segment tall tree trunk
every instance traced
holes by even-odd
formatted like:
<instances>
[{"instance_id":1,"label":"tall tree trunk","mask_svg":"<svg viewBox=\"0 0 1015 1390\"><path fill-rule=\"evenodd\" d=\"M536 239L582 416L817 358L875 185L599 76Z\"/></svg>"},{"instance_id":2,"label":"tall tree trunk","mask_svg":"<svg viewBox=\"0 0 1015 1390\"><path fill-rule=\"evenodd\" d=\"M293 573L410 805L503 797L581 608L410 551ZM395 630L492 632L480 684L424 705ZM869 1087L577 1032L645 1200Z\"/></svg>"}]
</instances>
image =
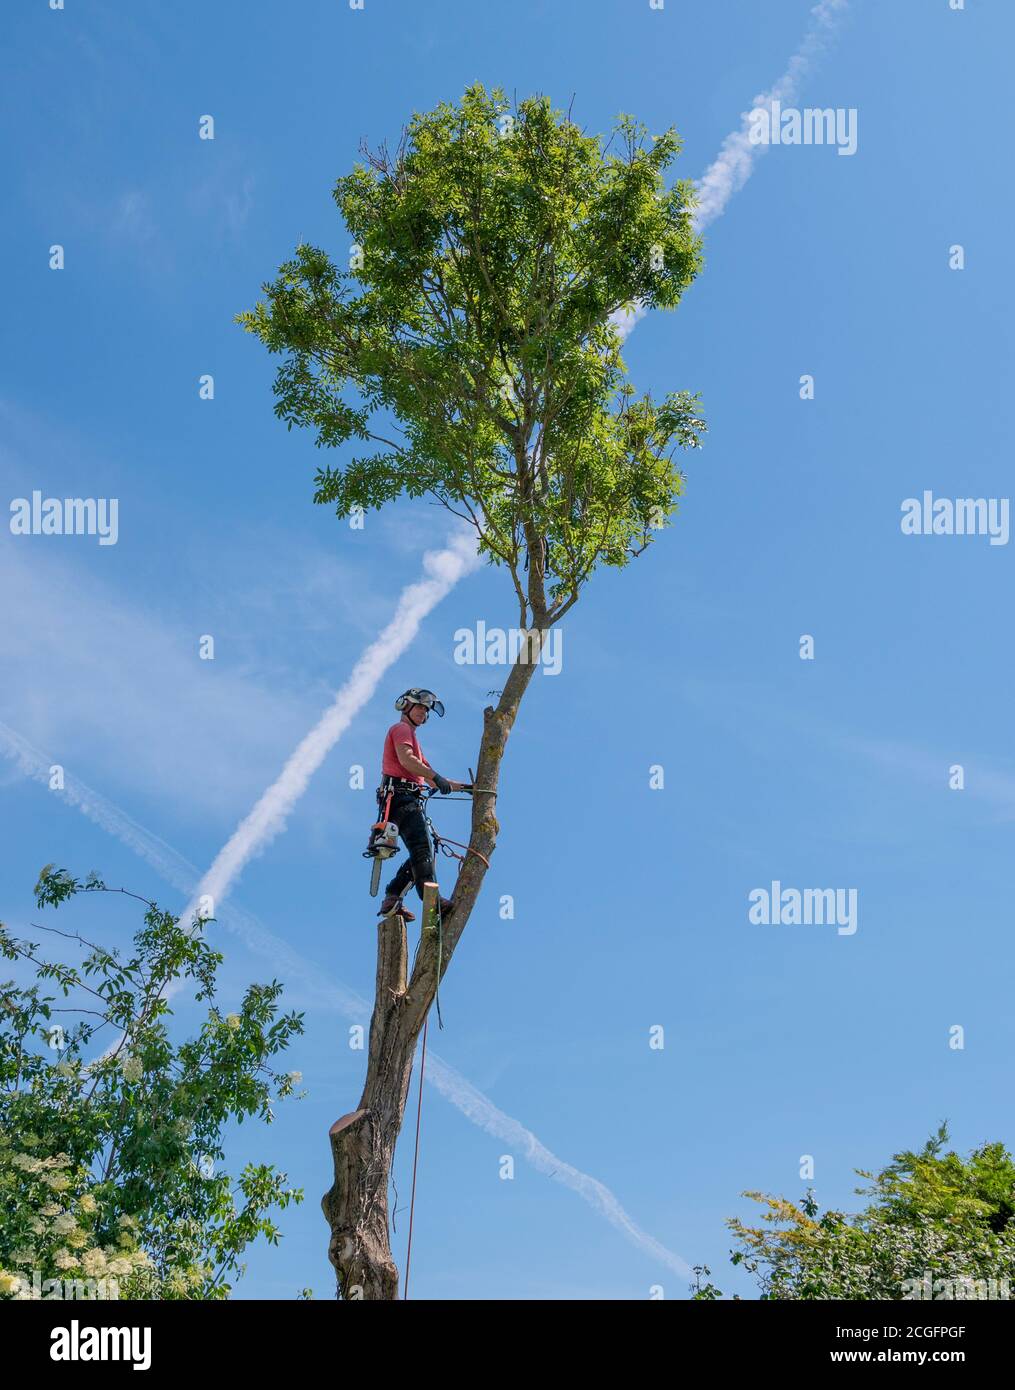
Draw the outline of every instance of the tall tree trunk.
<instances>
[{"instance_id":1,"label":"tall tree trunk","mask_svg":"<svg viewBox=\"0 0 1015 1390\"><path fill-rule=\"evenodd\" d=\"M523 648L510 673L497 707L484 709L484 727L476 771L476 787L488 790L474 792L469 850L451 896L455 909L442 926L441 938L423 920L421 941L411 979L406 979L408 954L404 918L385 917L379 925L375 1004L371 1023L366 1080L358 1108L335 1122L329 1133L334 1169L334 1182L321 1201L330 1229L329 1256L337 1275L339 1295L348 1300L397 1300L399 1277L389 1244L388 1188L395 1147L402 1124L416 1044L437 989L476 903L499 832L495 798L504 751L522 699L537 666L541 633L531 652Z\"/></svg>"}]
</instances>

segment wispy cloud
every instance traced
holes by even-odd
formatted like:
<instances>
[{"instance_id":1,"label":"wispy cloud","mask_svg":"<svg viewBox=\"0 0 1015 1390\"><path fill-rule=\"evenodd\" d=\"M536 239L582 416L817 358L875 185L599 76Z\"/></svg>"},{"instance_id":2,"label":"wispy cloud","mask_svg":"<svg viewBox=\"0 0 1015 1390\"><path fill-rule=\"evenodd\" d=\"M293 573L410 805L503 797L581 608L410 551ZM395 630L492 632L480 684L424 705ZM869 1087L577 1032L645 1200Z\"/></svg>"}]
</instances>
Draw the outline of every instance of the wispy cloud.
<instances>
[{"instance_id":1,"label":"wispy cloud","mask_svg":"<svg viewBox=\"0 0 1015 1390\"><path fill-rule=\"evenodd\" d=\"M884 766L900 770L914 780L928 787L943 791L947 785L947 776L952 765L961 762L965 773L964 794L973 800L981 800L999 812L999 819L1006 821L1015 818L1015 775L991 768L944 751L934 754L903 741L883 738L877 739L851 734L839 734L835 740L851 755L859 754Z\"/></svg>"},{"instance_id":2,"label":"wispy cloud","mask_svg":"<svg viewBox=\"0 0 1015 1390\"><path fill-rule=\"evenodd\" d=\"M735 736L761 754L773 751L773 737L787 737L798 752L804 739L844 758L852 770L867 763L892 770L895 788L904 793L921 787L947 796L949 770L954 763L962 764L965 774L964 798L990 808L1001 823L1015 818L1015 773L997 769L986 757L953 748L933 751L896 736L874 737L847 727L807 705L787 702L785 696L759 683L750 685L686 679L680 683L680 695L702 713L725 724ZM883 838L886 828L879 823L877 834Z\"/></svg>"},{"instance_id":3,"label":"wispy cloud","mask_svg":"<svg viewBox=\"0 0 1015 1390\"><path fill-rule=\"evenodd\" d=\"M224 148L222 141L199 141L196 122L191 133L180 132L184 141L190 137L199 156L197 173L190 154L146 169L144 180L118 189L98 190L83 177L70 176L64 196L70 218L66 235L87 234L119 255L132 255L134 272L141 268L172 277L173 286L199 247L206 250L211 242L236 243L246 230L256 205L257 176L242 151Z\"/></svg>"},{"instance_id":4,"label":"wispy cloud","mask_svg":"<svg viewBox=\"0 0 1015 1390\"><path fill-rule=\"evenodd\" d=\"M266 760L289 732L306 726L312 701L276 679L270 687L224 660L200 661L197 641L206 628L155 616L144 604L132 602L103 580L89 576L83 564L68 564L53 544L45 550L9 539L0 548L0 590L4 598L5 621L0 625L0 668L5 673L0 695L0 714L36 740L51 747L62 766L104 766L121 787L157 787L161 800L194 810L194 785L202 786L201 811L214 823L255 792Z\"/></svg>"},{"instance_id":5,"label":"wispy cloud","mask_svg":"<svg viewBox=\"0 0 1015 1390\"><path fill-rule=\"evenodd\" d=\"M133 464L92 449L85 438L0 396L0 469L6 480L4 504L37 488L58 497L80 492L120 498L121 545L100 551L92 538L16 537L0 525L0 716L85 778L98 767L113 796L157 796L161 817L180 811L198 834L235 823L237 805L248 804L334 691L335 643L363 645L386 623L393 597L390 578L375 586L363 583L363 553L317 541L305 525L287 536L277 522L237 522L222 533L213 516L202 531L183 509L156 522L155 506L132 483ZM161 559L175 580L169 588L146 583ZM206 633L215 638L215 660L200 660L199 639ZM332 800L322 815L332 824L346 813ZM187 521L185 545L164 541ZM136 568L139 540L148 545L147 562Z\"/></svg>"},{"instance_id":6,"label":"wispy cloud","mask_svg":"<svg viewBox=\"0 0 1015 1390\"><path fill-rule=\"evenodd\" d=\"M143 245L151 241L157 234L157 228L152 213L150 196L141 190L131 190L118 195L111 221L111 229L114 235Z\"/></svg>"},{"instance_id":7,"label":"wispy cloud","mask_svg":"<svg viewBox=\"0 0 1015 1390\"><path fill-rule=\"evenodd\" d=\"M193 216L207 223L220 235L236 236L246 225L254 206L254 190L256 185L254 175L237 166L235 160L229 160L216 158L216 167L202 176L189 190L186 196L187 207ZM209 141L210 157L215 157L213 143Z\"/></svg>"}]
</instances>

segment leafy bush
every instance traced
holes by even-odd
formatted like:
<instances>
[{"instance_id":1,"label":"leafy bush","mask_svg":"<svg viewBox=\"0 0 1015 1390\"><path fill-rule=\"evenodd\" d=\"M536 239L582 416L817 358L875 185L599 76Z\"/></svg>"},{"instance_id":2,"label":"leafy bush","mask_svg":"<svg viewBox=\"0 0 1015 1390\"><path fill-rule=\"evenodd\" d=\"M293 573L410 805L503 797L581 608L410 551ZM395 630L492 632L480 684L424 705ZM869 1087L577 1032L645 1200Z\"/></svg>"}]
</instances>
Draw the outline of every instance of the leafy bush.
<instances>
[{"instance_id":1,"label":"leafy bush","mask_svg":"<svg viewBox=\"0 0 1015 1390\"><path fill-rule=\"evenodd\" d=\"M270 1213L303 1198L273 1166L248 1163L236 1180L222 1169L224 1129L254 1115L271 1123L273 1102L293 1094L301 1076L274 1070L270 1062L303 1030L301 1014L278 1014L279 983L248 986L239 1011L225 1015L211 1002L197 1037L177 1044L169 1034L171 988L188 983L198 1003L214 999L216 971L223 958L203 939L204 918L186 927L150 900L137 898L146 908L130 954L122 955L70 933L39 927L74 943L79 965L44 959L36 942L16 939L0 924L0 956L34 966L35 983L0 982L0 1298L37 1298L45 1281L105 1280L98 1295L149 1299L218 1299L228 1297L245 1247L259 1235L276 1244L280 1235ZM38 906L56 908L79 893L116 893L93 875L83 883L49 865L35 887Z\"/></svg>"},{"instance_id":2,"label":"leafy bush","mask_svg":"<svg viewBox=\"0 0 1015 1390\"><path fill-rule=\"evenodd\" d=\"M1015 1162L1001 1143L985 1143L966 1159L944 1150L948 1137L944 1124L920 1151L896 1154L889 1165L876 1174L857 1170L871 1185L856 1191L872 1199L863 1211L853 1215L831 1210L821 1214L810 1192L798 1206L786 1199L753 1192L744 1194L766 1205L762 1227L750 1227L736 1217L727 1222L742 1246L731 1257L760 1278L762 1299L873 1300L1010 1298L1015 1287Z\"/></svg>"}]
</instances>

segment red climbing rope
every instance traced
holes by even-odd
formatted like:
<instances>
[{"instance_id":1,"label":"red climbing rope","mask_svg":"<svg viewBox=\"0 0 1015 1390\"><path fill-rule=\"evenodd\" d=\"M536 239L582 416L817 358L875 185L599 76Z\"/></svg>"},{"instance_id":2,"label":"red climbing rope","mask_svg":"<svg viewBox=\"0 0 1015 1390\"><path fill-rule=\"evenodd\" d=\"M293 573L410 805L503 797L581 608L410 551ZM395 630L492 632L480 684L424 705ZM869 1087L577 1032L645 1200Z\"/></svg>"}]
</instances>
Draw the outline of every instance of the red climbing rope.
<instances>
[{"instance_id":1,"label":"red climbing rope","mask_svg":"<svg viewBox=\"0 0 1015 1390\"><path fill-rule=\"evenodd\" d=\"M408 1296L415 1199L420 1139L422 1097L428 1026L428 1013L423 1026L415 1143L410 1203L410 1209L403 1298L408 1301ZM459 861L458 868L459 874L469 852L479 857L489 870L489 862L485 855L469 846L440 836L431 824L430 828L436 845L440 852ZM459 854L447 847L453 845L463 850L466 854ZM439 991L440 964L438 957L438 981L437 988ZM439 992L436 996L439 1017Z\"/></svg>"},{"instance_id":2,"label":"red climbing rope","mask_svg":"<svg viewBox=\"0 0 1015 1390\"><path fill-rule=\"evenodd\" d=\"M414 1157L410 1204L410 1209L404 1291L404 1299L408 1301L408 1294L415 1197L420 1136L422 1093L424 1074L428 1023L428 1015L424 1022L420 1071Z\"/></svg>"},{"instance_id":3,"label":"red climbing rope","mask_svg":"<svg viewBox=\"0 0 1015 1390\"><path fill-rule=\"evenodd\" d=\"M448 857L453 857L459 861L459 873L467 855L456 854L454 850L445 848L445 846L454 845L465 850L467 854L472 854L481 859L489 871L490 866L489 861L481 852L469 846L439 835L435 831L435 837L440 851Z\"/></svg>"}]
</instances>

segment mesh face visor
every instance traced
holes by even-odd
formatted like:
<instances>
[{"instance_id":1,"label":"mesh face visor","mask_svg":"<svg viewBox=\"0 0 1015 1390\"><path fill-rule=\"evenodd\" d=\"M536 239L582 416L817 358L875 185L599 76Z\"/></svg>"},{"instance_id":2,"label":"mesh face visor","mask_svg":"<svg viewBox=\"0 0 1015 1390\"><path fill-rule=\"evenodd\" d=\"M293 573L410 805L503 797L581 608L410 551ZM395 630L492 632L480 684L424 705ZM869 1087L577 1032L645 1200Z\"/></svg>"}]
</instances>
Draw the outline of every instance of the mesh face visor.
<instances>
[{"instance_id":1,"label":"mesh face visor","mask_svg":"<svg viewBox=\"0 0 1015 1390\"><path fill-rule=\"evenodd\" d=\"M443 704L435 695L432 691L426 690L420 690L415 692L416 698L416 702L437 713L440 718L444 716L445 710Z\"/></svg>"}]
</instances>

